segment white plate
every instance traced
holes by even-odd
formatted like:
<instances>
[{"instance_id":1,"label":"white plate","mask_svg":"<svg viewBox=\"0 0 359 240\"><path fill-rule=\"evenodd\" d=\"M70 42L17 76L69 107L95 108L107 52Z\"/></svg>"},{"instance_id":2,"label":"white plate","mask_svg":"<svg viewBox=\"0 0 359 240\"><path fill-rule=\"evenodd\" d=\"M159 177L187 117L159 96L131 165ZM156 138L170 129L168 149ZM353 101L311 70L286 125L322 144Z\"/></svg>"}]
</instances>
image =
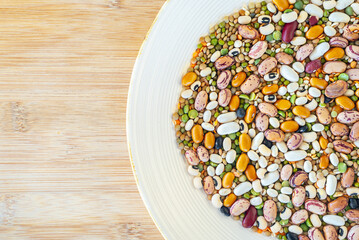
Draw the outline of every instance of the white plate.
<instances>
[{"instance_id":1,"label":"white plate","mask_svg":"<svg viewBox=\"0 0 359 240\"><path fill-rule=\"evenodd\" d=\"M243 0L170 0L164 5L140 51L133 71L128 99L127 112L127 131L130 154L132 159L134 172L141 195L153 219L165 238L172 239L268 239L264 236L243 228L240 223L222 215L219 210L213 207L202 190L197 190L193 187L192 178L187 172L187 164L177 147L174 128L171 117L176 108L177 101L181 90L181 78L189 66L191 57L200 37L208 33L210 25L216 23L224 17L241 8Z\"/></svg>"}]
</instances>

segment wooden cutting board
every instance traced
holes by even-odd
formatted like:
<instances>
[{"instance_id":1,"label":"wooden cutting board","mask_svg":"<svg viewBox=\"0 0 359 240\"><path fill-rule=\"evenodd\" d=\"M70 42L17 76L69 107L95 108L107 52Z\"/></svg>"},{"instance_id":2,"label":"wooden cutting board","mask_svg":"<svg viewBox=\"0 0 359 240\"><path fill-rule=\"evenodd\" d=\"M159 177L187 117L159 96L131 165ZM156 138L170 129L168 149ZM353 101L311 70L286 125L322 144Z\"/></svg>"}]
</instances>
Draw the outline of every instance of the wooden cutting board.
<instances>
[{"instance_id":1,"label":"wooden cutting board","mask_svg":"<svg viewBox=\"0 0 359 240\"><path fill-rule=\"evenodd\" d=\"M0 0L0 176L0 239L32 240L36 239L93 240L114 240L163 239L150 218L139 195L131 170L127 148L125 126L126 101L131 72L137 53L154 18L165 0Z\"/></svg>"}]
</instances>

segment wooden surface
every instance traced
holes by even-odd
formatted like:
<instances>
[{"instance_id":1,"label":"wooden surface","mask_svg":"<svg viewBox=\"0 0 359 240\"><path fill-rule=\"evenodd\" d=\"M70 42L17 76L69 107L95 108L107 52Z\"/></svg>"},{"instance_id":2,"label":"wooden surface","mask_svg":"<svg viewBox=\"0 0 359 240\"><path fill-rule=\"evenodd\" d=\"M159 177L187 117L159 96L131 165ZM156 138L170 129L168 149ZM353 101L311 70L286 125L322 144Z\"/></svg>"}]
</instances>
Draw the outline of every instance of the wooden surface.
<instances>
[{"instance_id":1,"label":"wooden surface","mask_svg":"<svg viewBox=\"0 0 359 240\"><path fill-rule=\"evenodd\" d=\"M158 11L166 0L0 0L0 171L0 240L17 239L21 240L46 239L117 240L162 239L145 208L137 189L130 165L125 134L126 99L132 68L139 48Z\"/></svg>"}]
</instances>

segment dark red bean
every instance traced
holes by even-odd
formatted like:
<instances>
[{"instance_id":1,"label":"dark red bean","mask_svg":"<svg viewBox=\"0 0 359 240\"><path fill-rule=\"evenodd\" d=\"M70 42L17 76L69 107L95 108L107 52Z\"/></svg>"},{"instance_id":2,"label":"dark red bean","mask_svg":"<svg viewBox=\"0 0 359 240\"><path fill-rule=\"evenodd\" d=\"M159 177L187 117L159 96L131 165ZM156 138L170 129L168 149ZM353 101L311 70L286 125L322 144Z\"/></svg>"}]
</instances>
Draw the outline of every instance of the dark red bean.
<instances>
[{"instance_id":1,"label":"dark red bean","mask_svg":"<svg viewBox=\"0 0 359 240\"><path fill-rule=\"evenodd\" d=\"M245 216L243 220L242 225L245 228L251 228L254 224L257 218L257 210L254 206L250 206L248 210L246 211Z\"/></svg>"},{"instance_id":2,"label":"dark red bean","mask_svg":"<svg viewBox=\"0 0 359 240\"><path fill-rule=\"evenodd\" d=\"M289 43L293 38L298 26L298 22L297 21L293 21L295 22L287 23L285 24L282 31L282 39L285 43Z\"/></svg>"},{"instance_id":3,"label":"dark red bean","mask_svg":"<svg viewBox=\"0 0 359 240\"><path fill-rule=\"evenodd\" d=\"M310 62L306 64L305 68L305 72L308 73L313 73L317 70L322 67L322 64L320 59L316 59L316 60Z\"/></svg>"},{"instance_id":4,"label":"dark red bean","mask_svg":"<svg viewBox=\"0 0 359 240\"><path fill-rule=\"evenodd\" d=\"M318 17L314 16L312 16L309 18L309 22L310 26L316 25L318 22Z\"/></svg>"}]
</instances>

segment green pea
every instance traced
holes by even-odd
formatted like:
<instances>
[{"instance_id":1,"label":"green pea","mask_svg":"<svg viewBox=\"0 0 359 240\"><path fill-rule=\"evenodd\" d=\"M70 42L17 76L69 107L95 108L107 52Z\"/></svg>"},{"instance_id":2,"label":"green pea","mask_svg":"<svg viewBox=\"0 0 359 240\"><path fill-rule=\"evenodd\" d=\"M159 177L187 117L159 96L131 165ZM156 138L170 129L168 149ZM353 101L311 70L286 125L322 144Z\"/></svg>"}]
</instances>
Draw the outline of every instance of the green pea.
<instances>
[{"instance_id":1,"label":"green pea","mask_svg":"<svg viewBox=\"0 0 359 240\"><path fill-rule=\"evenodd\" d=\"M339 74L338 79L341 80L348 81L349 79L349 78L348 74L344 73L340 73L342 74Z\"/></svg>"},{"instance_id":2,"label":"green pea","mask_svg":"<svg viewBox=\"0 0 359 240\"><path fill-rule=\"evenodd\" d=\"M216 84L216 81L212 81L212 85L211 83L212 86L216 86L217 82Z\"/></svg>"},{"instance_id":3,"label":"green pea","mask_svg":"<svg viewBox=\"0 0 359 240\"><path fill-rule=\"evenodd\" d=\"M257 21L254 25L254 26L257 30L260 26L260 25Z\"/></svg>"},{"instance_id":4,"label":"green pea","mask_svg":"<svg viewBox=\"0 0 359 240\"><path fill-rule=\"evenodd\" d=\"M249 199L250 197L251 196L247 193L246 192L243 196L244 198Z\"/></svg>"},{"instance_id":5,"label":"green pea","mask_svg":"<svg viewBox=\"0 0 359 240\"><path fill-rule=\"evenodd\" d=\"M305 224L309 227L313 227L313 226L309 218L308 218L305 223L307 223Z\"/></svg>"},{"instance_id":6,"label":"green pea","mask_svg":"<svg viewBox=\"0 0 359 240\"><path fill-rule=\"evenodd\" d=\"M218 44L218 40L215 38L214 37L211 41L211 45L216 46Z\"/></svg>"},{"instance_id":7,"label":"green pea","mask_svg":"<svg viewBox=\"0 0 359 240\"><path fill-rule=\"evenodd\" d=\"M223 34L226 30L226 28L223 28L221 30Z\"/></svg>"},{"instance_id":8,"label":"green pea","mask_svg":"<svg viewBox=\"0 0 359 240\"><path fill-rule=\"evenodd\" d=\"M266 11L267 9L266 5L265 7L264 5L261 9L262 11Z\"/></svg>"},{"instance_id":9,"label":"green pea","mask_svg":"<svg viewBox=\"0 0 359 240\"><path fill-rule=\"evenodd\" d=\"M278 23L279 26L284 26L285 24L281 19Z\"/></svg>"},{"instance_id":10,"label":"green pea","mask_svg":"<svg viewBox=\"0 0 359 240\"><path fill-rule=\"evenodd\" d=\"M294 207L292 203L293 202L288 202L287 205L288 208L293 208Z\"/></svg>"},{"instance_id":11,"label":"green pea","mask_svg":"<svg viewBox=\"0 0 359 240\"><path fill-rule=\"evenodd\" d=\"M182 116L184 114L182 109L179 109L178 112L179 115Z\"/></svg>"},{"instance_id":12,"label":"green pea","mask_svg":"<svg viewBox=\"0 0 359 240\"><path fill-rule=\"evenodd\" d=\"M304 82L303 78L299 78L298 83L299 85L303 84L303 80Z\"/></svg>"},{"instance_id":13,"label":"green pea","mask_svg":"<svg viewBox=\"0 0 359 240\"><path fill-rule=\"evenodd\" d=\"M291 83L287 80L285 80L284 82L284 86L285 84L286 86L290 84Z\"/></svg>"},{"instance_id":14,"label":"green pea","mask_svg":"<svg viewBox=\"0 0 359 240\"><path fill-rule=\"evenodd\" d=\"M225 23L226 24L223 20L223 22L219 23L219 28L221 28L225 27Z\"/></svg>"},{"instance_id":15,"label":"green pea","mask_svg":"<svg viewBox=\"0 0 359 240\"><path fill-rule=\"evenodd\" d=\"M221 54L222 56L227 54L229 51L226 47L225 49L223 49L221 50Z\"/></svg>"},{"instance_id":16,"label":"green pea","mask_svg":"<svg viewBox=\"0 0 359 240\"><path fill-rule=\"evenodd\" d=\"M351 99L354 101L357 101L358 99L358 97L354 95L352 97L351 95Z\"/></svg>"},{"instance_id":17,"label":"green pea","mask_svg":"<svg viewBox=\"0 0 359 240\"><path fill-rule=\"evenodd\" d=\"M200 172L202 172L204 168L203 164L201 162L198 166L199 173Z\"/></svg>"},{"instance_id":18,"label":"green pea","mask_svg":"<svg viewBox=\"0 0 359 240\"><path fill-rule=\"evenodd\" d=\"M283 117L286 117L284 112L280 110L279 112L278 110L278 114Z\"/></svg>"},{"instance_id":19,"label":"green pea","mask_svg":"<svg viewBox=\"0 0 359 240\"><path fill-rule=\"evenodd\" d=\"M286 227L282 230L286 233L288 233L288 228Z\"/></svg>"},{"instance_id":20,"label":"green pea","mask_svg":"<svg viewBox=\"0 0 359 240\"><path fill-rule=\"evenodd\" d=\"M290 101L293 105L295 105L295 101L297 97L295 94L291 96Z\"/></svg>"},{"instance_id":21,"label":"green pea","mask_svg":"<svg viewBox=\"0 0 359 240\"><path fill-rule=\"evenodd\" d=\"M290 48L287 48L283 51L286 53L291 55L295 52Z\"/></svg>"},{"instance_id":22,"label":"green pea","mask_svg":"<svg viewBox=\"0 0 359 240\"><path fill-rule=\"evenodd\" d=\"M255 65L258 65L261 60L262 59L256 59L254 62Z\"/></svg>"},{"instance_id":23,"label":"green pea","mask_svg":"<svg viewBox=\"0 0 359 240\"><path fill-rule=\"evenodd\" d=\"M216 166L217 168L218 164L211 161L210 160L210 165L215 168Z\"/></svg>"},{"instance_id":24,"label":"green pea","mask_svg":"<svg viewBox=\"0 0 359 240\"><path fill-rule=\"evenodd\" d=\"M219 116L219 112L216 112L214 115L215 119L216 118Z\"/></svg>"},{"instance_id":25,"label":"green pea","mask_svg":"<svg viewBox=\"0 0 359 240\"><path fill-rule=\"evenodd\" d=\"M296 1L294 5L294 8L300 11L301 10L303 10L303 7L304 5L302 1Z\"/></svg>"},{"instance_id":26,"label":"green pea","mask_svg":"<svg viewBox=\"0 0 359 240\"><path fill-rule=\"evenodd\" d=\"M189 111L189 105L185 105L183 108L183 112L187 114Z\"/></svg>"},{"instance_id":27,"label":"green pea","mask_svg":"<svg viewBox=\"0 0 359 240\"><path fill-rule=\"evenodd\" d=\"M329 19L327 17L323 17L322 20L324 22L328 22ZM326 36L325 40L328 41ZM328 37L328 39L329 39L329 38Z\"/></svg>"},{"instance_id":28,"label":"green pea","mask_svg":"<svg viewBox=\"0 0 359 240\"><path fill-rule=\"evenodd\" d=\"M257 211L257 215L259 216L263 216L263 209L261 208L257 208L257 207L256 205ZM260 206L259 204L258 206Z\"/></svg>"},{"instance_id":29,"label":"green pea","mask_svg":"<svg viewBox=\"0 0 359 240\"><path fill-rule=\"evenodd\" d=\"M282 219L282 221L281 219L279 223L283 226L288 224L289 220L287 218L286 220Z\"/></svg>"},{"instance_id":30,"label":"green pea","mask_svg":"<svg viewBox=\"0 0 359 240\"><path fill-rule=\"evenodd\" d=\"M282 235L278 234L276 237L279 239L282 239Z\"/></svg>"},{"instance_id":31,"label":"green pea","mask_svg":"<svg viewBox=\"0 0 359 240\"><path fill-rule=\"evenodd\" d=\"M235 140L236 138L236 134L234 133L230 134L229 133L229 137L231 140Z\"/></svg>"},{"instance_id":32,"label":"green pea","mask_svg":"<svg viewBox=\"0 0 359 240\"><path fill-rule=\"evenodd\" d=\"M303 224L300 225L300 227L304 230L302 231L307 232L309 229L307 225L303 223Z\"/></svg>"},{"instance_id":33,"label":"green pea","mask_svg":"<svg viewBox=\"0 0 359 240\"><path fill-rule=\"evenodd\" d=\"M260 208L262 211L263 205L263 203L262 203L259 205L255 206L255 208L259 210ZM263 211L261 213L263 216ZM259 216L258 210L257 213Z\"/></svg>"},{"instance_id":34,"label":"green pea","mask_svg":"<svg viewBox=\"0 0 359 240\"><path fill-rule=\"evenodd\" d=\"M190 104L193 104L194 103L194 99L191 98L189 101Z\"/></svg>"},{"instance_id":35,"label":"green pea","mask_svg":"<svg viewBox=\"0 0 359 240\"><path fill-rule=\"evenodd\" d=\"M235 143L234 141L235 145L239 146L237 145L239 145L239 140L237 139L235 139Z\"/></svg>"},{"instance_id":36,"label":"green pea","mask_svg":"<svg viewBox=\"0 0 359 240\"><path fill-rule=\"evenodd\" d=\"M185 115L182 115L181 120L182 118L182 122L186 123L189 119L188 115L187 114L183 114Z\"/></svg>"},{"instance_id":37,"label":"green pea","mask_svg":"<svg viewBox=\"0 0 359 240\"><path fill-rule=\"evenodd\" d=\"M338 164L338 171L342 173L345 173L347 169L347 165L343 162L342 162Z\"/></svg>"},{"instance_id":38,"label":"green pea","mask_svg":"<svg viewBox=\"0 0 359 240\"><path fill-rule=\"evenodd\" d=\"M188 116L192 119L196 119L194 118L198 117L198 112L194 109L193 109L189 111Z\"/></svg>"},{"instance_id":39,"label":"green pea","mask_svg":"<svg viewBox=\"0 0 359 240\"><path fill-rule=\"evenodd\" d=\"M255 99L256 95L254 92L252 92L249 97L249 100L252 101Z\"/></svg>"},{"instance_id":40,"label":"green pea","mask_svg":"<svg viewBox=\"0 0 359 240\"><path fill-rule=\"evenodd\" d=\"M274 39L273 35L271 34L270 34L266 36L266 40L269 42L273 41Z\"/></svg>"},{"instance_id":41,"label":"green pea","mask_svg":"<svg viewBox=\"0 0 359 240\"><path fill-rule=\"evenodd\" d=\"M258 196L260 193L257 192L252 189L251 190L251 194L255 196Z\"/></svg>"},{"instance_id":42,"label":"green pea","mask_svg":"<svg viewBox=\"0 0 359 240\"><path fill-rule=\"evenodd\" d=\"M241 65L241 67L245 68L248 64L247 62L242 62Z\"/></svg>"},{"instance_id":43,"label":"green pea","mask_svg":"<svg viewBox=\"0 0 359 240\"><path fill-rule=\"evenodd\" d=\"M289 181L283 181L282 183L282 187L289 187L290 186Z\"/></svg>"},{"instance_id":44,"label":"green pea","mask_svg":"<svg viewBox=\"0 0 359 240\"><path fill-rule=\"evenodd\" d=\"M354 185L355 187L359 187L359 182L355 182Z\"/></svg>"},{"instance_id":45,"label":"green pea","mask_svg":"<svg viewBox=\"0 0 359 240\"><path fill-rule=\"evenodd\" d=\"M203 45L202 44L198 44L197 48L199 49L203 47Z\"/></svg>"},{"instance_id":46,"label":"green pea","mask_svg":"<svg viewBox=\"0 0 359 240\"><path fill-rule=\"evenodd\" d=\"M225 42L223 40L219 40L218 44L219 42L219 45L223 46Z\"/></svg>"},{"instance_id":47,"label":"green pea","mask_svg":"<svg viewBox=\"0 0 359 240\"><path fill-rule=\"evenodd\" d=\"M244 104L244 107L242 107L246 110L249 106L249 103Z\"/></svg>"},{"instance_id":48,"label":"green pea","mask_svg":"<svg viewBox=\"0 0 359 240\"><path fill-rule=\"evenodd\" d=\"M238 97L240 98L249 100L249 96L244 94L242 94Z\"/></svg>"},{"instance_id":49,"label":"green pea","mask_svg":"<svg viewBox=\"0 0 359 240\"><path fill-rule=\"evenodd\" d=\"M232 169L232 165L231 164L227 164L225 167L225 171L228 172L230 172Z\"/></svg>"},{"instance_id":50,"label":"green pea","mask_svg":"<svg viewBox=\"0 0 359 240\"><path fill-rule=\"evenodd\" d=\"M350 6L345 9L345 13L350 16L354 15L353 14L353 8Z\"/></svg>"},{"instance_id":51,"label":"green pea","mask_svg":"<svg viewBox=\"0 0 359 240\"><path fill-rule=\"evenodd\" d=\"M286 236L282 236L282 240L287 240L287 237Z\"/></svg>"}]
</instances>

